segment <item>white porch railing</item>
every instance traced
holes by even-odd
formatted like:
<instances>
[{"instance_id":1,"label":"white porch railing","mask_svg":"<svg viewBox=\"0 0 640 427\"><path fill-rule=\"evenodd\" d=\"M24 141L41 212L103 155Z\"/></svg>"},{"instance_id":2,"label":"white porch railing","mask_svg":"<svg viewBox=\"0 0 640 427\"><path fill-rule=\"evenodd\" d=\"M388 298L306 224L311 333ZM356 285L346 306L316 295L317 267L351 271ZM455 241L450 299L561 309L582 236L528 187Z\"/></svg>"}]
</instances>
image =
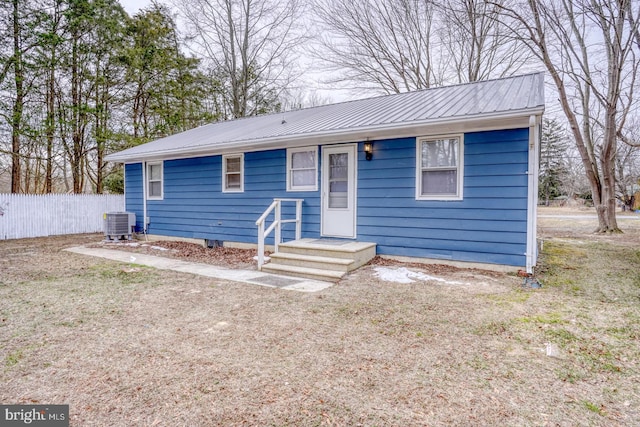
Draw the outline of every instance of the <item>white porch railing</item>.
<instances>
[{"instance_id":1,"label":"white porch railing","mask_svg":"<svg viewBox=\"0 0 640 427\"><path fill-rule=\"evenodd\" d=\"M303 199L274 199L273 203L266 210L256 222L258 229L258 269L260 270L264 262L264 252L265 240L271 232L275 230L274 240L275 252L278 252L278 245L282 243L281 228L282 224L295 222L296 226L295 231L295 240L301 239L301 227L302 205ZM295 219L281 220L281 206L283 202L295 202L296 206L296 214ZM274 220L270 226L265 231L265 223L267 218L275 209Z\"/></svg>"}]
</instances>

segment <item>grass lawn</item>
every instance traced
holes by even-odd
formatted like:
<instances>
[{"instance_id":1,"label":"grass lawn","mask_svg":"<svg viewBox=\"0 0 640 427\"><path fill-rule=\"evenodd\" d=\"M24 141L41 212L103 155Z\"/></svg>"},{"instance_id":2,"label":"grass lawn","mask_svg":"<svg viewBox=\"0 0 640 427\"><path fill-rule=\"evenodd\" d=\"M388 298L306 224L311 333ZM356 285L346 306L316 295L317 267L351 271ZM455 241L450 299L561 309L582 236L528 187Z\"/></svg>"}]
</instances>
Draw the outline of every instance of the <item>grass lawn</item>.
<instances>
[{"instance_id":1,"label":"grass lawn","mask_svg":"<svg viewBox=\"0 0 640 427\"><path fill-rule=\"evenodd\" d=\"M385 282L375 275L374 266L366 266L325 291L308 294L230 282L90 258L62 251L64 247L98 241L100 236L77 236L0 242L0 403L70 404L71 426L346 426L472 425L545 426L632 426L640 423L640 226L631 221L620 223L626 233L621 236L593 236L576 227L589 220L540 219L540 226L545 242L537 277L544 284L541 289L522 288L522 279L512 274L458 271L445 273L450 283L422 280L406 283ZM424 272L437 276L425 265Z\"/></svg>"}]
</instances>

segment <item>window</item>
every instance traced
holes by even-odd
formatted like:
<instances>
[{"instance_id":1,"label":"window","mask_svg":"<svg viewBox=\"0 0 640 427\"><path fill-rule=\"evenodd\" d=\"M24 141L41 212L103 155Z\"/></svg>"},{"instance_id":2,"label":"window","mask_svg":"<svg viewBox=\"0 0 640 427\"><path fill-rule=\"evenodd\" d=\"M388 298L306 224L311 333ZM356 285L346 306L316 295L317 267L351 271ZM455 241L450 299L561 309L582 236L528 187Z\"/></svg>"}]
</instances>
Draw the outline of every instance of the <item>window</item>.
<instances>
[{"instance_id":1,"label":"window","mask_svg":"<svg viewBox=\"0 0 640 427\"><path fill-rule=\"evenodd\" d=\"M318 174L317 170L318 160L318 152L317 147L311 148L305 148L287 149L287 191L317 191L317 180Z\"/></svg>"},{"instance_id":2,"label":"window","mask_svg":"<svg viewBox=\"0 0 640 427\"><path fill-rule=\"evenodd\" d=\"M147 177L146 175L147 183L147 199L154 199L159 200L163 199L163 162L157 162L155 163L147 163Z\"/></svg>"},{"instance_id":3,"label":"window","mask_svg":"<svg viewBox=\"0 0 640 427\"><path fill-rule=\"evenodd\" d=\"M342 152L340 153L329 153L329 168L328 185L329 189L328 198L328 208L340 208L344 209L348 208L349 201L348 197L349 191L349 152Z\"/></svg>"},{"instance_id":4,"label":"window","mask_svg":"<svg viewBox=\"0 0 640 427\"><path fill-rule=\"evenodd\" d=\"M418 139L417 152L416 198L427 200L462 200L463 164L463 139L462 135Z\"/></svg>"},{"instance_id":5,"label":"window","mask_svg":"<svg viewBox=\"0 0 640 427\"><path fill-rule=\"evenodd\" d=\"M223 174L222 178L223 182L223 192L244 192L244 154L235 154L233 155L223 155Z\"/></svg>"}]
</instances>

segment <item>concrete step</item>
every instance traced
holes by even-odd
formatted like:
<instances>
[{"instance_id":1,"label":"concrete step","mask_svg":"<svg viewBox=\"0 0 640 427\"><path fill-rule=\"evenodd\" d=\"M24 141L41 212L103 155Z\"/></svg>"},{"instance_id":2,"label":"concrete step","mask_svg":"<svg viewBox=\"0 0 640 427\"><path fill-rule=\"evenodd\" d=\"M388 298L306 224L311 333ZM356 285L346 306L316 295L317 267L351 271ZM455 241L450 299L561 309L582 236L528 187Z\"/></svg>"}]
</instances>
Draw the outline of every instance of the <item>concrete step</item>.
<instances>
[{"instance_id":1,"label":"concrete step","mask_svg":"<svg viewBox=\"0 0 640 427\"><path fill-rule=\"evenodd\" d=\"M365 264L376 255L376 244L372 243L335 239L300 239L300 240L279 244L277 253L272 253L270 262L262 266L263 271L277 274L301 277L334 282L339 280L348 272L356 269Z\"/></svg>"},{"instance_id":2,"label":"concrete step","mask_svg":"<svg viewBox=\"0 0 640 427\"><path fill-rule=\"evenodd\" d=\"M271 263L274 264L313 268L321 270L328 270L339 271L345 273L351 270L350 266L356 262L352 259L327 257L321 256L297 254L298 253L289 253L280 252L271 254Z\"/></svg>"},{"instance_id":3,"label":"concrete step","mask_svg":"<svg viewBox=\"0 0 640 427\"><path fill-rule=\"evenodd\" d=\"M331 239L302 239L294 241L288 242L279 245L278 249L278 253L284 253L304 255L331 258L351 259L355 262L350 266L349 271L353 270L365 264L376 255L376 243L349 241L347 240L343 241Z\"/></svg>"},{"instance_id":4,"label":"concrete step","mask_svg":"<svg viewBox=\"0 0 640 427\"><path fill-rule=\"evenodd\" d=\"M262 271L274 274L297 277L301 277L323 281L337 282L347 273L333 270L326 270L314 268L296 266L279 264L275 264L272 262L262 266Z\"/></svg>"}]
</instances>

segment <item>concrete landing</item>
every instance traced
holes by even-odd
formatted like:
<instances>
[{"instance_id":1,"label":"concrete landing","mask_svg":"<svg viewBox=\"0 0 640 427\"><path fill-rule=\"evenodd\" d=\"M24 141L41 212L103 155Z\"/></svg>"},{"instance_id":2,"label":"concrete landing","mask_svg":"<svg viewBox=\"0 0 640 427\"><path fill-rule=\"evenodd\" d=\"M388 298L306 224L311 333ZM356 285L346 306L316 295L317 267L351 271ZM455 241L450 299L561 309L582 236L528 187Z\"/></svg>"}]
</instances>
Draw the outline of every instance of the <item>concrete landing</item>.
<instances>
[{"instance_id":1,"label":"concrete landing","mask_svg":"<svg viewBox=\"0 0 640 427\"><path fill-rule=\"evenodd\" d=\"M258 271L232 269L201 263L191 262L156 256L102 248L90 248L81 246L65 249L67 251L83 255L93 256L126 263L142 265L159 269L188 273L225 280L281 289L304 292L316 292L331 287L333 283L324 281L305 279L265 273Z\"/></svg>"}]
</instances>

